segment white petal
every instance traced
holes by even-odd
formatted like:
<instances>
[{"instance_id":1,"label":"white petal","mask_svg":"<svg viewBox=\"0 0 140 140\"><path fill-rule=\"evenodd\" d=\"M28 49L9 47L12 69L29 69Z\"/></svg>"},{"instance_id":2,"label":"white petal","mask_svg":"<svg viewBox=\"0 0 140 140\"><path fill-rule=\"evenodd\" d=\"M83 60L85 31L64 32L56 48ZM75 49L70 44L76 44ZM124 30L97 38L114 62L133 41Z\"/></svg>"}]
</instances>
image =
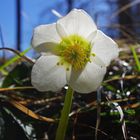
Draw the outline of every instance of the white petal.
<instances>
[{"instance_id":1,"label":"white petal","mask_svg":"<svg viewBox=\"0 0 140 140\"><path fill-rule=\"evenodd\" d=\"M93 63L88 63L83 71L77 72L76 72L72 70L71 72L67 73L67 80L69 85L76 91L80 93L89 93L96 90L100 85L103 79L106 72L106 67L102 67L92 62Z\"/></svg>"},{"instance_id":2,"label":"white petal","mask_svg":"<svg viewBox=\"0 0 140 140\"><path fill-rule=\"evenodd\" d=\"M80 35L86 38L88 38L90 35L90 39L92 34L93 36L95 33L93 32L96 32L97 28L93 20L92 19L85 11L81 10L73 9L75 10L73 10L68 14L57 21L57 26L56 24L58 32L62 38L63 37L74 34L76 34Z\"/></svg>"},{"instance_id":3,"label":"white petal","mask_svg":"<svg viewBox=\"0 0 140 140\"><path fill-rule=\"evenodd\" d=\"M41 25L35 28L34 31L32 40L32 44L33 48L35 48L37 51L42 52L52 51L53 50L53 46L54 48L58 42L59 44L60 40L60 37L57 32L56 29L56 25L54 22L53 24L43 25Z\"/></svg>"},{"instance_id":4,"label":"white petal","mask_svg":"<svg viewBox=\"0 0 140 140\"><path fill-rule=\"evenodd\" d=\"M96 64L103 67L106 67L105 62L104 64L103 60L101 60L97 55L95 56L91 56L90 60Z\"/></svg>"},{"instance_id":5,"label":"white petal","mask_svg":"<svg viewBox=\"0 0 140 140\"><path fill-rule=\"evenodd\" d=\"M103 61L106 66L108 66L112 60L118 57L119 51L118 46L111 38L107 36L102 32L98 30L97 32L97 36L96 36L94 41L93 39L93 45L92 52Z\"/></svg>"},{"instance_id":6,"label":"white petal","mask_svg":"<svg viewBox=\"0 0 140 140\"><path fill-rule=\"evenodd\" d=\"M66 73L65 69L61 66L58 66L57 63L59 58L56 56L52 55L50 56L42 56L38 59L33 67L31 75L31 81L33 86L40 91L57 91L61 90L61 89L66 83Z\"/></svg>"}]
</instances>

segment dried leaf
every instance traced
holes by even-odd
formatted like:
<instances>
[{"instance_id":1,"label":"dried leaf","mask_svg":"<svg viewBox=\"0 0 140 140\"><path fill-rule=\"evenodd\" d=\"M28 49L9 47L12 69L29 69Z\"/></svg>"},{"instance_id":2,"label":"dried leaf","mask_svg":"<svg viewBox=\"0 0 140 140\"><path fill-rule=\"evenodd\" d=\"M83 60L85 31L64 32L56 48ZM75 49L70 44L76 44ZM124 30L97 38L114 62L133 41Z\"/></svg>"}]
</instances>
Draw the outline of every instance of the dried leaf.
<instances>
[{"instance_id":1,"label":"dried leaf","mask_svg":"<svg viewBox=\"0 0 140 140\"><path fill-rule=\"evenodd\" d=\"M41 120L42 121L51 122L55 122L55 120L53 119L42 116L39 115L35 113L31 110L17 102L17 101L12 100L8 102L18 109L27 115L35 119Z\"/></svg>"}]
</instances>

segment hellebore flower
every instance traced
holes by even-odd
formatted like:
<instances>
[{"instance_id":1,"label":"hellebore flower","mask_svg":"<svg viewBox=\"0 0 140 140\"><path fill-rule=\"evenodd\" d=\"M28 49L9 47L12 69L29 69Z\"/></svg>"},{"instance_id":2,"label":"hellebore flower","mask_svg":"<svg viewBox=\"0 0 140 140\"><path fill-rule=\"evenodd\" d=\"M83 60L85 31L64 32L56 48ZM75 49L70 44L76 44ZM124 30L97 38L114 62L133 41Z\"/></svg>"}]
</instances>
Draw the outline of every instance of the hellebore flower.
<instances>
[{"instance_id":1,"label":"hellebore flower","mask_svg":"<svg viewBox=\"0 0 140 140\"><path fill-rule=\"evenodd\" d=\"M57 91L61 89L66 83L75 91L82 93L89 93L96 90L100 85L103 79L106 72L106 68L110 63L114 59L118 56L119 50L117 45L114 41L99 30L97 28L93 20L85 11L81 10L74 9L69 13L65 16L59 19L56 23L45 25L41 25L35 28L32 40L32 44L33 48L39 52L42 52L43 54L36 62L32 69L31 80L34 87L40 91Z\"/></svg>"}]
</instances>

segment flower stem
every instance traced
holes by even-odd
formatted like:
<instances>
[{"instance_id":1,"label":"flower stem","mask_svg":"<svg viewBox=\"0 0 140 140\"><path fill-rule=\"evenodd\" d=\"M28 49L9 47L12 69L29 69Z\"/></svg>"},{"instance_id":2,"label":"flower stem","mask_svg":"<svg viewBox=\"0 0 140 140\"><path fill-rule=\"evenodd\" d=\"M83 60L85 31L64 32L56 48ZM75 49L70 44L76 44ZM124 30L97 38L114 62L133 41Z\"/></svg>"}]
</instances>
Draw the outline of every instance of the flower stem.
<instances>
[{"instance_id":1,"label":"flower stem","mask_svg":"<svg viewBox=\"0 0 140 140\"><path fill-rule=\"evenodd\" d=\"M72 88L69 86L66 93L64 104L63 110L62 111L61 116L57 130L56 135L56 136L55 140L64 140L67 127L68 123L69 115L72 103L73 93L74 92Z\"/></svg>"}]
</instances>

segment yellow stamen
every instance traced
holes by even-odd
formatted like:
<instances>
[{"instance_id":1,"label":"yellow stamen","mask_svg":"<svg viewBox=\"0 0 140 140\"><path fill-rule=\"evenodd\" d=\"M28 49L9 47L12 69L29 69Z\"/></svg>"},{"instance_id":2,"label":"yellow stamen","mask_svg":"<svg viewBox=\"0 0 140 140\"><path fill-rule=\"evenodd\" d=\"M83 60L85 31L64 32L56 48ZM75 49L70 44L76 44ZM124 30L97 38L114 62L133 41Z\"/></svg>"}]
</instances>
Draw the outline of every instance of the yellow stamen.
<instances>
[{"instance_id":1,"label":"yellow stamen","mask_svg":"<svg viewBox=\"0 0 140 140\"><path fill-rule=\"evenodd\" d=\"M56 48L57 55L61 57L61 61L62 65L64 63L68 64L72 66L74 70L80 70L85 67L85 64L86 66L87 62L90 62L90 56L94 54L91 54L91 46L89 42L82 37L78 35L72 35L67 37L62 39L62 40Z\"/></svg>"}]
</instances>

